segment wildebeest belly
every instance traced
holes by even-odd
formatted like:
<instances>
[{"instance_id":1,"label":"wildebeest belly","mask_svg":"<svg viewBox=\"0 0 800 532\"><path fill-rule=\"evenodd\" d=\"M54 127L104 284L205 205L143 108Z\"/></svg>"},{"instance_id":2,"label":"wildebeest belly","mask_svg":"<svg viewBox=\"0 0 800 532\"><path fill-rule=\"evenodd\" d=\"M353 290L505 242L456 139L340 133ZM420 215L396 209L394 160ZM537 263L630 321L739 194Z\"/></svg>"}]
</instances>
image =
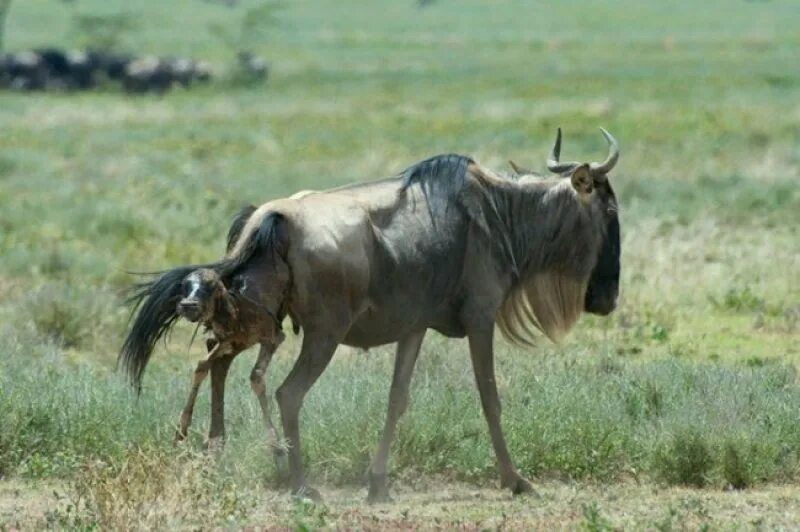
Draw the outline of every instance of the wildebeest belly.
<instances>
[{"instance_id":1,"label":"wildebeest belly","mask_svg":"<svg viewBox=\"0 0 800 532\"><path fill-rule=\"evenodd\" d=\"M395 342L411 333L418 332L431 328L446 336L453 337L463 337L466 333L455 308L435 308L404 307L393 305L385 308L370 307L354 322L348 331L343 343L354 347L367 348Z\"/></svg>"}]
</instances>

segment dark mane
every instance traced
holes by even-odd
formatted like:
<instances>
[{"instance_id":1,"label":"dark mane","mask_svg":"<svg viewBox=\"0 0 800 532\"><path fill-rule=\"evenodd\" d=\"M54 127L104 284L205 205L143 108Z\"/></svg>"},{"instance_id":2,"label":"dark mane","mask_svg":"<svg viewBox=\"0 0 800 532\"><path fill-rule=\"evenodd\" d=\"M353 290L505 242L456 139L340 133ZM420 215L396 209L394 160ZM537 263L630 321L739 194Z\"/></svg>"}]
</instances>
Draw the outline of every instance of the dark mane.
<instances>
[{"instance_id":1,"label":"dark mane","mask_svg":"<svg viewBox=\"0 0 800 532\"><path fill-rule=\"evenodd\" d=\"M446 210L464 186L469 165L474 163L473 159L462 155L454 154L445 154L432 157L407 168L400 175L403 181L401 189L405 190L415 184L419 184L424 195L428 201L431 210Z\"/></svg>"}]
</instances>

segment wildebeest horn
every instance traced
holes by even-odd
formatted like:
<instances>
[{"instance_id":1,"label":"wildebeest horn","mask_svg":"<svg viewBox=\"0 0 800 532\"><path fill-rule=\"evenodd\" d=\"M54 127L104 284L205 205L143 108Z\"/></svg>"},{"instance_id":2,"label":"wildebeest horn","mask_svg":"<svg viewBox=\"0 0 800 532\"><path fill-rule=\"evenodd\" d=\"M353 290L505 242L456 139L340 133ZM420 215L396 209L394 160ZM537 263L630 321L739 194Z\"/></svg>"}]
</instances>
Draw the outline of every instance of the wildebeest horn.
<instances>
[{"instance_id":1,"label":"wildebeest horn","mask_svg":"<svg viewBox=\"0 0 800 532\"><path fill-rule=\"evenodd\" d=\"M592 162L590 165L590 172L596 177L606 174L613 169L619 157L619 145L616 139L607 131L601 127L599 128L609 145L609 154L606 160L601 163Z\"/></svg>"},{"instance_id":2,"label":"wildebeest horn","mask_svg":"<svg viewBox=\"0 0 800 532\"><path fill-rule=\"evenodd\" d=\"M561 146L561 128L558 128L556 140L550 156L547 161L547 169L554 173L561 174L572 170L581 164L578 162L559 162Z\"/></svg>"},{"instance_id":3,"label":"wildebeest horn","mask_svg":"<svg viewBox=\"0 0 800 532\"><path fill-rule=\"evenodd\" d=\"M514 161L510 160L509 159L509 164L517 175L530 175L534 173L530 170L529 169L518 166Z\"/></svg>"}]
</instances>

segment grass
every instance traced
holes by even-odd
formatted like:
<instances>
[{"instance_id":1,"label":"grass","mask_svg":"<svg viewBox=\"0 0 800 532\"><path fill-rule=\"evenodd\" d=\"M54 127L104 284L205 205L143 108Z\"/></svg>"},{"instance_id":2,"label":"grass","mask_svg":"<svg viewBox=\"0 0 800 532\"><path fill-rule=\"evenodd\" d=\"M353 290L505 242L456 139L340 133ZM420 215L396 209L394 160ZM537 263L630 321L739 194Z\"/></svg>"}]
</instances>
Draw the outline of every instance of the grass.
<instances>
[{"instance_id":1,"label":"grass","mask_svg":"<svg viewBox=\"0 0 800 532\"><path fill-rule=\"evenodd\" d=\"M728 367L673 359L644 364L603 357L588 362L577 347L552 357L530 358L506 350L500 370L509 444L521 470L531 477L611 481L639 474L677 484L745 487L768 481L786 481L796 476L800 454L800 395L793 366L775 365ZM113 466L134 450L144 448L165 459L185 452L170 447L177 413L188 388L188 372L182 375L157 369L149 376L143 395L138 401L120 378L83 363L74 369L58 357L56 346L41 345L41 353L24 355L26 342L2 346L11 355L0 378L4 393L0 421L7 429L0 445L0 462L6 471L33 478L68 477L82 464L98 460ZM404 420L392 456L397 477L444 473L458 479L490 483L496 472L466 357L451 352L447 342L434 340L421 363L413 391L414 405ZM390 350L380 349L368 354L342 352L310 396L303 416L306 458L319 481L336 484L360 483L381 428L391 364ZM228 402L230 439L220 466L245 482L279 484L266 448L255 400L245 385L248 365L238 361ZM290 359L282 358L270 379L272 386L288 371ZM200 448L200 427L196 428L189 448ZM201 409L196 416L201 428L208 412Z\"/></svg>"},{"instance_id":2,"label":"grass","mask_svg":"<svg viewBox=\"0 0 800 532\"><path fill-rule=\"evenodd\" d=\"M798 479L800 390L794 371L800 359L800 151L797 10L792 1L725 3L558 3L532 8L528 2L440 2L420 11L414 2L297 2L286 5L263 53L273 63L267 87L232 87L222 82L161 97L129 97L108 89L79 94L0 94L0 475L39 483L67 482L82 501L52 518L64 526L134 527L136 509L152 497L170 499L143 522L166 529L193 512L215 524L246 522L263 489L279 489L246 379L249 362L236 362L227 406L229 443L217 462L197 454L208 417L206 398L201 396L189 445L174 450L169 443L199 347L187 348L192 328L180 325L168 347L156 352L138 402L113 367L128 319L121 291L133 280L126 270L152 270L219 257L229 219L242 204L391 174L434 153L457 151L502 170L507 159L541 169L557 126L564 127L564 157L600 159L604 149L597 125L611 130L622 142L621 162L611 179L622 204L623 272L620 309L610 319L584 318L566 344L523 352L500 342L498 377L504 404L504 426L516 463L538 483L560 481L623 486L631 480L662 485L758 490ZM463 343L430 336L426 341L407 417L403 419L392 459L394 480L401 486L434 477L483 485L494 483L494 463ZM303 415L306 458L315 481L338 490L359 487L383 421L392 362L387 347L364 354L344 348L308 399ZM73 14L130 12L141 20L181 20L180 24L141 24L123 39L126 47L144 53L191 55L212 60L220 73L231 65L230 52L207 31L208 23L235 24L240 12L209 2L126 4L88 0L77 3L14 2L5 43L10 50L45 45L79 46L83 38L69 23ZM582 500L574 515L590 529L618 523L605 500ZM294 527L336 522L318 508L297 507L280 519ZM272 391L287 372L300 341L291 338L268 378ZM180 508L178 521L169 521L168 507ZM172 499L162 494L160 486L176 486ZM657 517L669 525L673 512Z\"/></svg>"}]
</instances>

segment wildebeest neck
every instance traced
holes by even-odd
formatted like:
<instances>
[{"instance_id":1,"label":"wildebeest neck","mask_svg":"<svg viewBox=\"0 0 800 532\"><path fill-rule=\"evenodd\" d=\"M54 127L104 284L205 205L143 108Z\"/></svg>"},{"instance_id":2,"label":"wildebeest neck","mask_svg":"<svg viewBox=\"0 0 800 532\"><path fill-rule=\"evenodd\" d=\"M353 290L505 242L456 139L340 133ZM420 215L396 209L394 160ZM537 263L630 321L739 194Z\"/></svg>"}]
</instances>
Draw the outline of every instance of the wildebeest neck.
<instances>
[{"instance_id":1,"label":"wildebeest neck","mask_svg":"<svg viewBox=\"0 0 800 532\"><path fill-rule=\"evenodd\" d=\"M495 249L507 257L506 262L515 266L511 290L498 315L498 324L507 337L521 343L532 343L534 337L531 326L540 330L553 340L557 340L573 326L584 307L589 279L597 259L605 231L600 213L593 206L581 204L569 181L564 179L521 182L511 182L492 189L486 200L497 214L495 223L490 223L489 233L496 239Z\"/></svg>"}]
</instances>

